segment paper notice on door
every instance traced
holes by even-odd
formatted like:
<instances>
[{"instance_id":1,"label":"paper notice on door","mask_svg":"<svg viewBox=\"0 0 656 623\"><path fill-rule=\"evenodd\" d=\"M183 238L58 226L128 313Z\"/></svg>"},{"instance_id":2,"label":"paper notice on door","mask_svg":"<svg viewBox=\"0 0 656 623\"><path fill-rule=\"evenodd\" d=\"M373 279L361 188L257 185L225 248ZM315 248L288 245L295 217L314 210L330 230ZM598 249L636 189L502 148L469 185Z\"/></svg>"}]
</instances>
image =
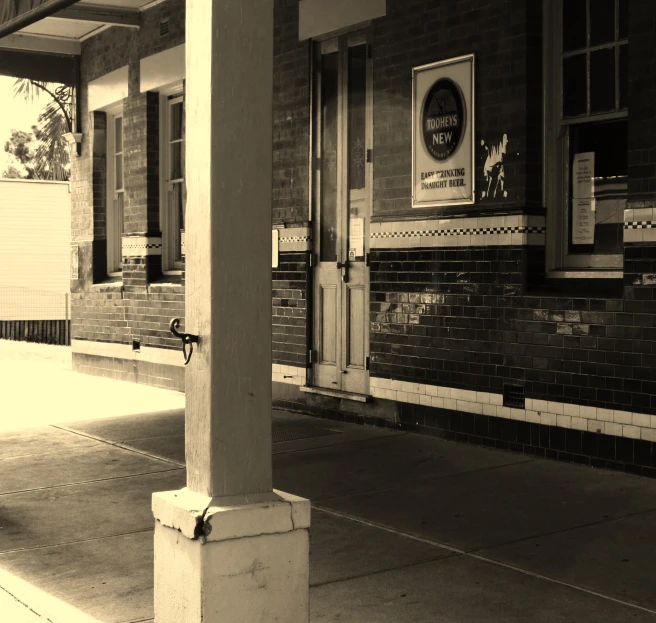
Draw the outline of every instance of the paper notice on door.
<instances>
[{"instance_id":1,"label":"paper notice on door","mask_svg":"<svg viewBox=\"0 0 656 623\"><path fill-rule=\"evenodd\" d=\"M594 192L594 179L595 157L595 152L582 152L574 155L572 175L573 185L573 199L587 199L591 200L589 208L593 212L595 211Z\"/></svg>"},{"instance_id":2,"label":"paper notice on door","mask_svg":"<svg viewBox=\"0 0 656 623\"><path fill-rule=\"evenodd\" d=\"M572 201L573 217L572 222L572 244L576 245L587 244L585 245L594 244L595 213L592 207L594 200L587 198L574 198Z\"/></svg>"},{"instance_id":3,"label":"paper notice on door","mask_svg":"<svg viewBox=\"0 0 656 623\"><path fill-rule=\"evenodd\" d=\"M364 218L350 218L349 225L349 259L353 261L357 258L364 258Z\"/></svg>"}]
</instances>

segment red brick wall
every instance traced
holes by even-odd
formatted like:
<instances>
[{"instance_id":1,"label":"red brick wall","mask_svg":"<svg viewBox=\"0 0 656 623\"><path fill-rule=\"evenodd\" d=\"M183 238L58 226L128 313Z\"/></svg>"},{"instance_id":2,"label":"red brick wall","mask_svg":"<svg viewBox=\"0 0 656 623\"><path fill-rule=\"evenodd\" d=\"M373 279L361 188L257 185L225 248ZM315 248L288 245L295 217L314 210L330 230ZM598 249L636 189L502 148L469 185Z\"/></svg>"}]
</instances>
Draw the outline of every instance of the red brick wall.
<instances>
[{"instance_id":1,"label":"red brick wall","mask_svg":"<svg viewBox=\"0 0 656 623\"><path fill-rule=\"evenodd\" d=\"M273 136L273 223L302 224L308 221L309 184L310 78L310 66L309 43L298 41L298 0L274 0L274 70L273 115L274 119Z\"/></svg>"},{"instance_id":2,"label":"red brick wall","mask_svg":"<svg viewBox=\"0 0 656 623\"><path fill-rule=\"evenodd\" d=\"M128 64L128 98L124 100L125 202L124 232L128 233L159 236L159 106L157 93L139 93L139 59L184 43L185 0L170 0L143 13L143 24L139 30L111 28L83 43L81 68L82 76L81 92L83 145L82 155L73 162L72 236L78 245L79 279L72 281L72 338L129 344L132 339L140 339L142 346L178 348L180 343L169 333L168 324L171 317L184 317L184 289L182 284L165 286L155 283L161 275L161 260L158 256L123 258L123 284L102 284L106 279L105 173L106 169L104 114L89 115L87 103L89 82ZM160 35L160 22L169 17L169 34Z\"/></svg>"},{"instance_id":3,"label":"red brick wall","mask_svg":"<svg viewBox=\"0 0 656 623\"><path fill-rule=\"evenodd\" d=\"M475 53L475 81L476 131L474 143L476 162L476 211L483 209L488 213L524 209L526 205L541 206L540 178L541 156L541 110L539 97L527 98L530 88L541 88L541 2L504 0L453 0L428 2L424 0L387 0L387 17L373 21L374 109L374 214L381 216L401 215L411 210L412 108L412 68L422 65L471 53ZM505 133L508 138L508 150L504 162L507 198L502 200L481 199L481 192L486 186L483 169L486 153L481 141L488 145L500 142ZM422 209L422 216L428 216L438 210ZM464 212L460 207L451 211Z\"/></svg>"}]
</instances>

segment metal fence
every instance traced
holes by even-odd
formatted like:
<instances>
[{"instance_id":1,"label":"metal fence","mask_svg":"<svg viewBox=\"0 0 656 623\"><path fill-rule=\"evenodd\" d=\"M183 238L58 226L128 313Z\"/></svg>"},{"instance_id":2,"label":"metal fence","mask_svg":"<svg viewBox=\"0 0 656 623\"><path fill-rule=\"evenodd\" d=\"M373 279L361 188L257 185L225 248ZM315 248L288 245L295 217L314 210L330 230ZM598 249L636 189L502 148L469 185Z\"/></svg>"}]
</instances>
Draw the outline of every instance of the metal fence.
<instances>
[{"instance_id":1,"label":"metal fence","mask_svg":"<svg viewBox=\"0 0 656 623\"><path fill-rule=\"evenodd\" d=\"M18 340L50 344L70 345L70 294L66 292L56 292L0 285L0 339Z\"/></svg>"}]
</instances>

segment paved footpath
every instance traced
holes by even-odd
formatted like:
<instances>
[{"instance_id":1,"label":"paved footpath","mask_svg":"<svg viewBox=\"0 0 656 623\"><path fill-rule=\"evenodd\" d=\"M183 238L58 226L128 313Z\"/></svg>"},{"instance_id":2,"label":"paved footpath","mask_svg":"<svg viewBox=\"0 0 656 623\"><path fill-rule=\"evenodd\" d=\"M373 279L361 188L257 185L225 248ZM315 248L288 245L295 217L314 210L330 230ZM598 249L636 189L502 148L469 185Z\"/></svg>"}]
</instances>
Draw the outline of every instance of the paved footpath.
<instances>
[{"instance_id":1,"label":"paved footpath","mask_svg":"<svg viewBox=\"0 0 656 623\"><path fill-rule=\"evenodd\" d=\"M311 498L313 505L311 536L311 618L313 622L367 623L433 622L591 622L656 621L656 481L627 474L597 470L399 432L356 426L274 411L274 485L279 489ZM25 393L19 409L2 407L0 441L0 588L0 622L12 623L26 621L132 623L153 621L152 492L184 486L184 416L177 394L77 375L69 370L66 382L88 401L78 401L67 420L65 396L53 389L54 422L49 423L43 397ZM151 410L120 408L120 416L110 416L113 404L118 409L125 395L136 401L142 389L158 407ZM39 387L40 376L62 365L53 360L31 367L30 386ZM18 364L3 371L15 385L26 371Z\"/></svg>"}]
</instances>

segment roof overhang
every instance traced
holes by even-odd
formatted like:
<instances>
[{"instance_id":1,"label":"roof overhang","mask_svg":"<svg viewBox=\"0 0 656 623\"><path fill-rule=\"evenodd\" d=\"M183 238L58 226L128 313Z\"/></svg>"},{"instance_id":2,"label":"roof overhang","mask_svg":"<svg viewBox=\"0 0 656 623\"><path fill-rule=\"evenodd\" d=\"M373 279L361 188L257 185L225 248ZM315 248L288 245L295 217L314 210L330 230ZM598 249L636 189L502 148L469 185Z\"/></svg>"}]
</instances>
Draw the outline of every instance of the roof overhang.
<instances>
[{"instance_id":1,"label":"roof overhang","mask_svg":"<svg viewBox=\"0 0 656 623\"><path fill-rule=\"evenodd\" d=\"M113 26L138 29L141 25L141 12L167 0L4 0L5 4L0 11L0 55L4 49L79 55L83 41Z\"/></svg>"}]
</instances>

